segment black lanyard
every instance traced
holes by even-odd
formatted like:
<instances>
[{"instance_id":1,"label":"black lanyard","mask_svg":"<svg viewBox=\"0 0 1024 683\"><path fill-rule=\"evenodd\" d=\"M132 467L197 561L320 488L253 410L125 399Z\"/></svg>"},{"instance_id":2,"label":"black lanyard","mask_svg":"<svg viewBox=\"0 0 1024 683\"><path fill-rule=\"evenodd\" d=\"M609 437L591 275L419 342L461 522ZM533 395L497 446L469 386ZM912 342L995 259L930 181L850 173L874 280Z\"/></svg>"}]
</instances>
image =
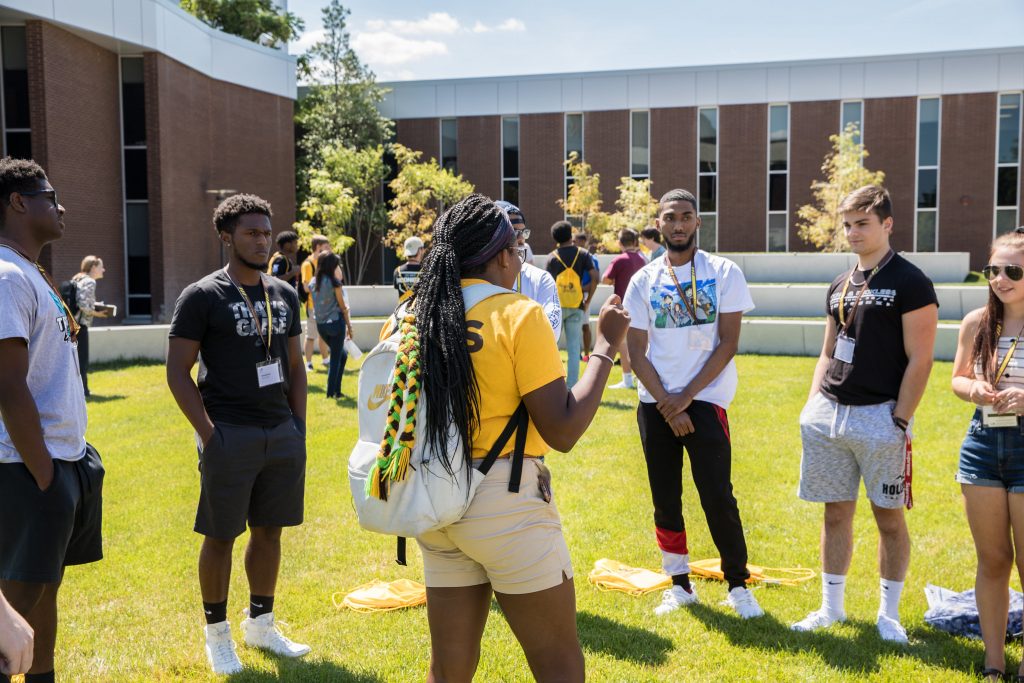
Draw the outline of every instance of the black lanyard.
<instances>
[{"instance_id":1,"label":"black lanyard","mask_svg":"<svg viewBox=\"0 0 1024 683\"><path fill-rule=\"evenodd\" d=\"M845 298L852 280L854 274L857 270L856 265L851 271L844 285L839 302L839 332L844 334L852 323L855 314L859 306L862 296L867 290L871 279L894 257L894 253L891 249L885 258L877 265L874 268L866 278L850 310L849 319L846 319L844 310L845 304Z\"/></svg>"}]
</instances>

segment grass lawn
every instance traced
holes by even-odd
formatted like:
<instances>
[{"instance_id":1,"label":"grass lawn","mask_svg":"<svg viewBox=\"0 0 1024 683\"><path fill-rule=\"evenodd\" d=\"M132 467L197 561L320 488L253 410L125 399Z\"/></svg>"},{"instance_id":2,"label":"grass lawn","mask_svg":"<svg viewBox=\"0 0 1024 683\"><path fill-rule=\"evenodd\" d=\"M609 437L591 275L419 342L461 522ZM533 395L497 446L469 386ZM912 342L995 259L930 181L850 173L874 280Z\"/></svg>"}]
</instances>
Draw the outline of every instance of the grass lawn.
<instances>
[{"instance_id":1,"label":"grass lawn","mask_svg":"<svg viewBox=\"0 0 1024 683\"><path fill-rule=\"evenodd\" d=\"M726 592L724 583L697 582L702 604L658 619L652 613L660 594L638 598L595 590L585 579L595 560L606 556L637 566L658 567L648 488L635 422L635 394L609 390L591 429L571 453L549 455L555 490L575 568L580 635L590 681L800 680L968 681L982 660L981 642L950 637L923 624L925 582L931 581L959 591L972 587L975 560L958 488L953 479L959 445L971 411L948 391L949 363L937 363L919 418L915 448L915 508L909 515L914 555L901 609L912 643L903 648L881 644L873 627L878 600L875 534L866 503L858 511L855 555L847 592L848 622L823 634L793 634L787 626L819 605L820 583L756 589L768 616L744 623L720 603ZM103 455L107 471L105 498L105 561L69 570L60 603L62 619L56 667L63 681L213 681L205 660L196 561L200 538L192 532L198 489L197 459L190 430L166 389L162 365L103 368L92 375L89 438ZM311 380L305 525L286 532L276 611L294 640L311 644L314 652L302 661L283 661L240 646L247 672L234 678L243 681L412 681L424 679L430 650L424 608L375 615L335 610L331 595L374 579L421 578L420 556L412 544L409 567L394 565L394 540L362 531L355 521L347 489L346 460L356 434L355 401L324 399L325 372L319 368ZM796 498L800 451L797 423L815 359L747 356L739 358L740 391L731 411L734 479L753 563L778 567L818 567L818 538L821 508ZM525 659L495 605L485 633L478 681L530 681ZM685 505L692 558L717 557L691 483L686 481ZM236 548L229 612L236 634L248 593L242 569L243 536ZM349 370L343 389L354 394L356 374ZM1009 648L1010 667L1022 656L1019 643Z\"/></svg>"}]
</instances>

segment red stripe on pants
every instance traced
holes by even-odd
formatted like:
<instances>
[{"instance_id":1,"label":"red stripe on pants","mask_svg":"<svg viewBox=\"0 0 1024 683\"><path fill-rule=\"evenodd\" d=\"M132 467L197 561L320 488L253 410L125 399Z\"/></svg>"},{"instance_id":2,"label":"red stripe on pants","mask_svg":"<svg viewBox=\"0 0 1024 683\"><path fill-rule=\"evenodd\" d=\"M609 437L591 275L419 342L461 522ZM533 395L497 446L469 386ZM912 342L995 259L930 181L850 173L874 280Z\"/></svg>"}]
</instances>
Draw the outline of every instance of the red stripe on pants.
<instances>
[{"instance_id":1,"label":"red stripe on pants","mask_svg":"<svg viewBox=\"0 0 1024 683\"><path fill-rule=\"evenodd\" d=\"M731 442L731 438L727 414L725 409L717 405L713 405L716 414L725 434L726 438Z\"/></svg>"},{"instance_id":2,"label":"red stripe on pants","mask_svg":"<svg viewBox=\"0 0 1024 683\"><path fill-rule=\"evenodd\" d=\"M658 527L656 527L657 542L660 549L672 553L680 555L684 555L688 554L686 535L686 531L674 531Z\"/></svg>"}]
</instances>

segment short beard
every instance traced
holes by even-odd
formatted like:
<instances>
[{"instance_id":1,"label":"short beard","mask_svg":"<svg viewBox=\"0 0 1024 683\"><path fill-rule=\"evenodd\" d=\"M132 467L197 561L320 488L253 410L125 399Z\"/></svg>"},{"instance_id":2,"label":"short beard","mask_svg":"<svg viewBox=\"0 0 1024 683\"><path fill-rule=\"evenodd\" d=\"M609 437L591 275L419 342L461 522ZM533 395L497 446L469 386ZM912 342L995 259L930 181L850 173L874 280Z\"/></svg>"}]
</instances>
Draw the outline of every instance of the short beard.
<instances>
[{"instance_id":1,"label":"short beard","mask_svg":"<svg viewBox=\"0 0 1024 683\"><path fill-rule=\"evenodd\" d=\"M243 258L236 252L236 256L240 263L249 268L255 270L262 272L265 272L269 264L268 262L263 262L262 264L249 261Z\"/></svg>"},{"instance_id":2,"label":"short beard","mask_svg":"<svg viewBox=\"0 0 1024 683\"><path fill-rule=\"evenodd\" d=\"M681 253L687 251L693 247L697 232L695 230L685 244L680 245L672 243L670 239L666 238L666 249L675 253Z\"/></svg>"}]
</instances>

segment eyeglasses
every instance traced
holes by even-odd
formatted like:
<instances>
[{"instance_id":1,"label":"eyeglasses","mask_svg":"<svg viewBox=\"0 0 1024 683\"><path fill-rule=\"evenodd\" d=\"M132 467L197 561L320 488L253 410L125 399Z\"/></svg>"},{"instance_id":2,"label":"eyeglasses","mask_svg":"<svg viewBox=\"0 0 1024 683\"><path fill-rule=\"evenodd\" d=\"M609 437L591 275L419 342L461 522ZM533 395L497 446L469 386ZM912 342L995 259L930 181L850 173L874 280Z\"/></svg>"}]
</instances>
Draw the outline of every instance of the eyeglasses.
<instances>
[{"instance_id":1,"label":"eyeglasses","mask_svg":"<svg viewBox=\"0 0 1024 683\"><path fill-rule=\"evenodd\" d=\"M1012 264L1003 266L990 264L981 269L983 276L989 281L993 280L1001 274L1005 275L1009 279L1013 281L1020 281L1024 276L1024 267Z\"/></svg>"},{"instance_id":2,"label":"eyeglasses","mask_svg":"<svg viewBox=\"0 0 1024 683\"><path fill-rule=\"evenodd\" d=\"M529 228L523 228L525 229L520 229L515 232L517 239L520 238L524 239L529 239L531 233Z\"/></svg>"},{"instance_id":3,"label":"eyeglasses","mask_svg":"<svg viewBox=\"0 0 1024 683\"><path fill-rule=\"evenodd\" d=\"M17 193L23 196L33 196L46 195L51 200L52 208L56 208L58 205L57 195L55 190L37 190L39 191L19 192Z\"/></svg>"}]
</instances>

